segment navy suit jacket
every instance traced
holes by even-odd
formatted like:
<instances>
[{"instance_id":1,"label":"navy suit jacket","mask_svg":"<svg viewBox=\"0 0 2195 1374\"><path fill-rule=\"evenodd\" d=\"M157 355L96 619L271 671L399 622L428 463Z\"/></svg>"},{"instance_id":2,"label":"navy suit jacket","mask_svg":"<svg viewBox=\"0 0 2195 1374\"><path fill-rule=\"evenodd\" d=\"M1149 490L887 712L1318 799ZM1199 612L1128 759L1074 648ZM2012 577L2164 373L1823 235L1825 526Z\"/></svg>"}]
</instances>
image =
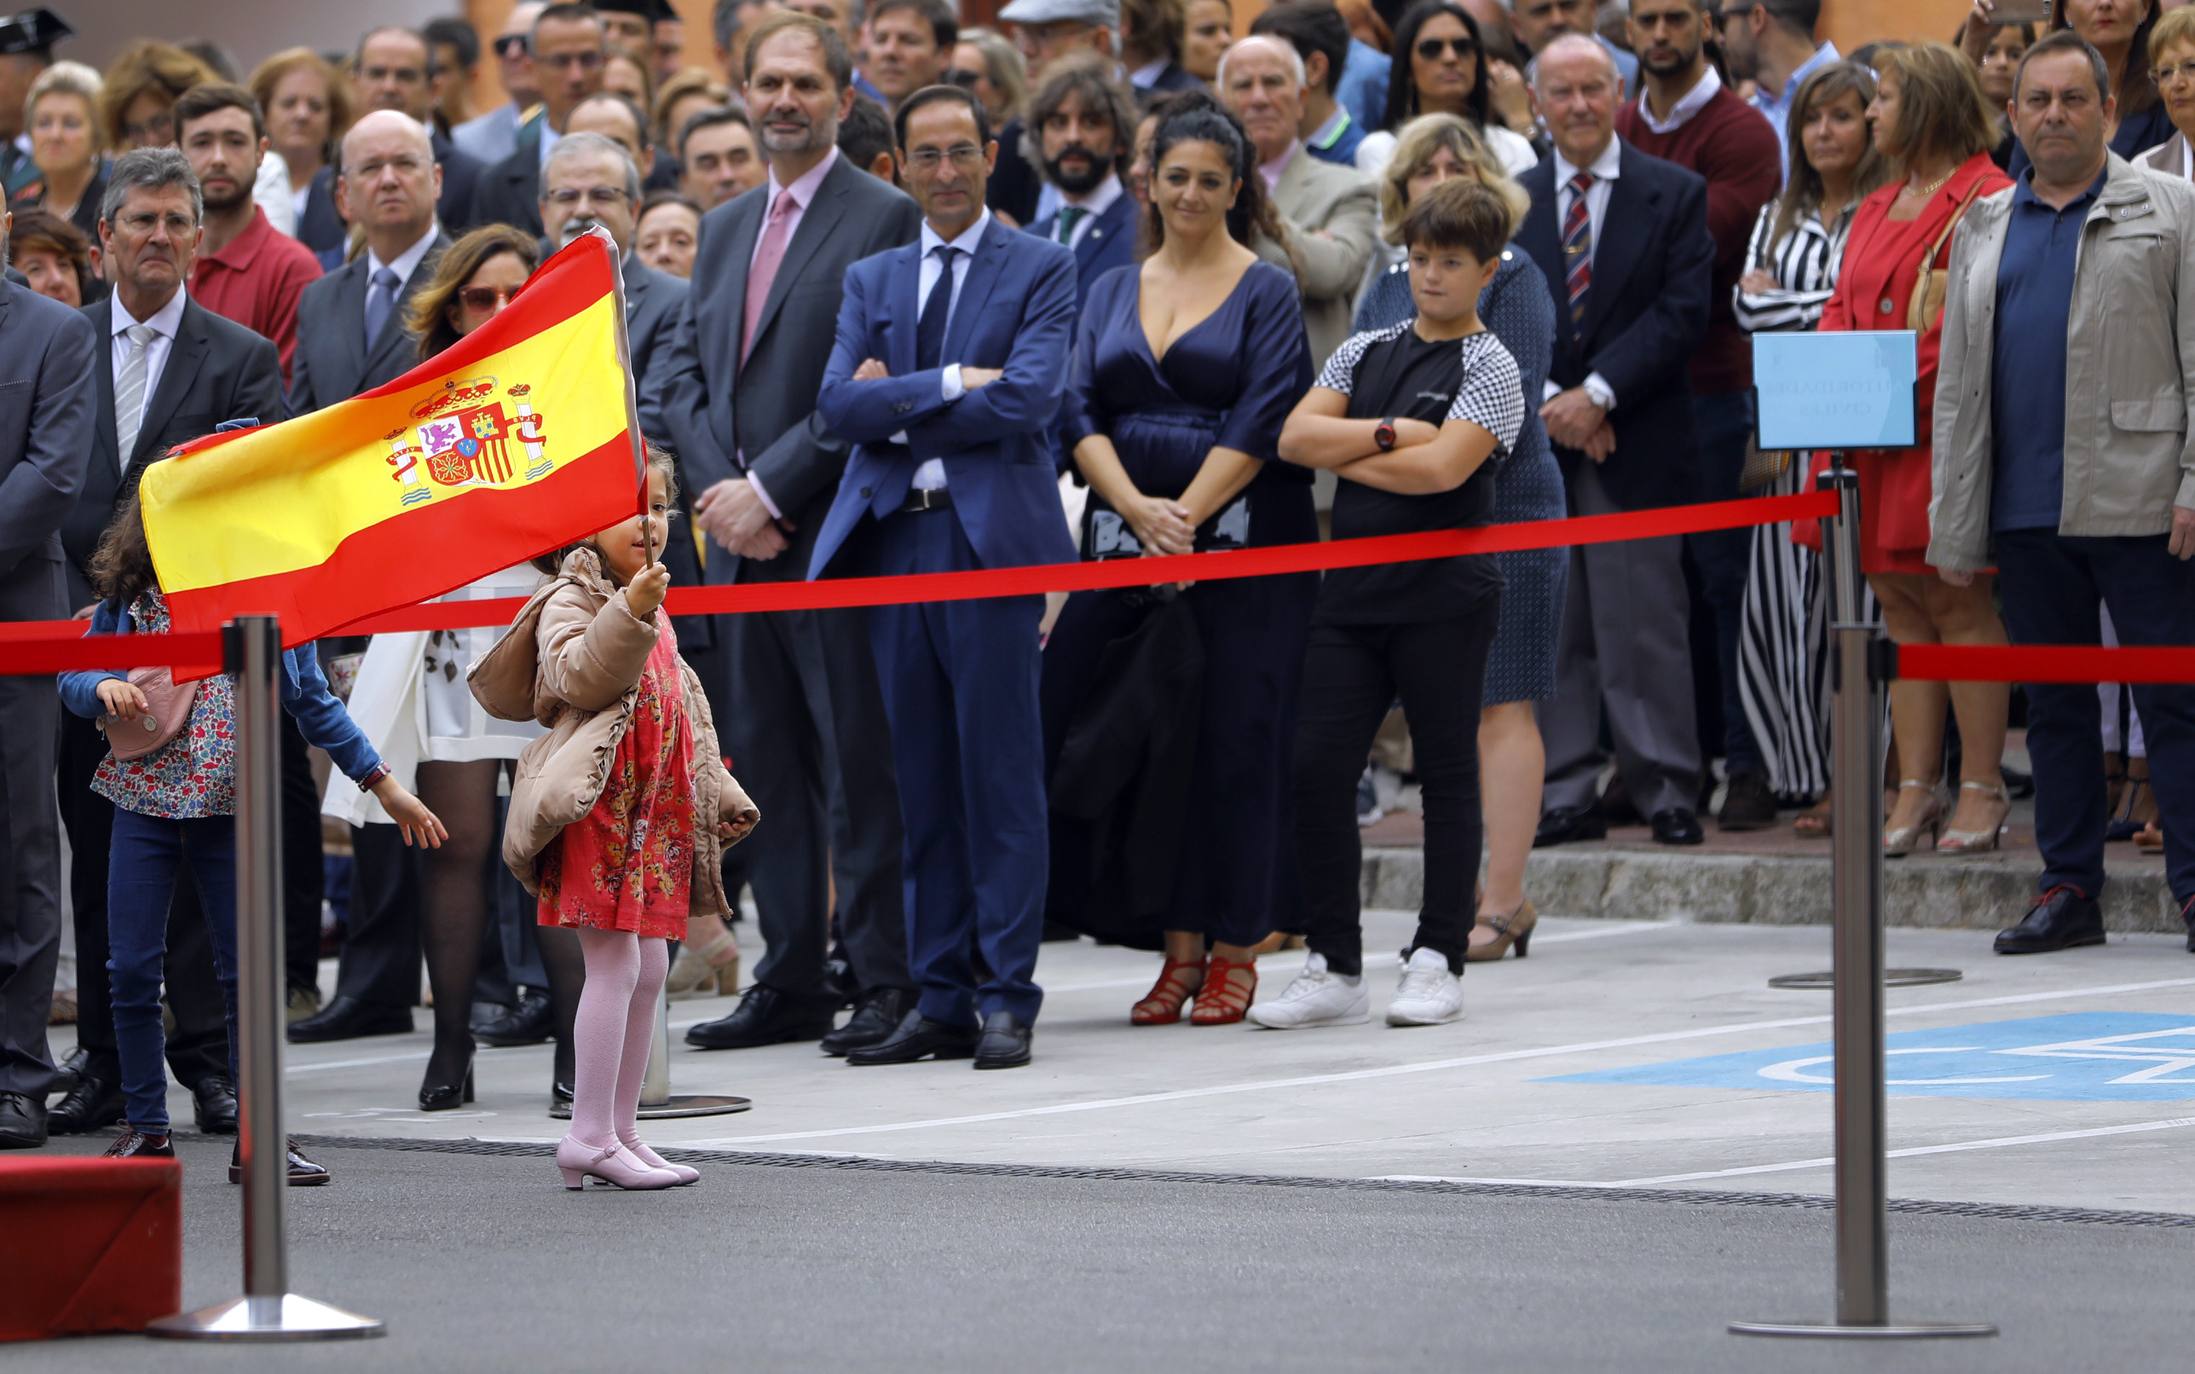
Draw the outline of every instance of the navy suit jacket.
<instances>
[{"instance_id":1,"label":"navy suit jacket","mask_svg":"<svg viewBox=\"0 0 2195 1374\"><path fill-rule=\"evenodd\" d=\"M519 131L515 151L503 161L478 173L470 200L469 225L504 223L538 236L544 229L539 210L540 178L540 134L545 114L527 122Z\"/></svg>"},{"instance_id":2,"label":"navy suit jacket","mask_svg":"<svg viewBox=\"0 0 2195 1374\"><path fill-rule=\"evenodd\" d=\"M1519 178L1532 203L1516 240L1542 271L1556 300L1557 331L1549 380L1560 389L1575 387L1597 371L1613 390L1617 403L1610 416L1618 448L1600 468L1601 483L1620 506L1637 509L1683 504L1699 498L1687 364L1707 330L1715 247L1706 225L1706 183L1698 174L1624 145L1595 253L1585 320L1574 327L1567 304L1554 160L1547 157ZM1588 458L1556 444L1555 452L1568 474Z\"/></svg>"},{"instance_id":3,"label":"navy suit jacket","mask_svg":"<svg viewBox=\"0 0 2195 1374\"><path fill-rule=\"evenodd\" d=\"M100 538L121 502L133 492L145 466L174 446L204 437L225 421L248 417L270 425L284 418L279 356L272 341L187 300L157 385L147 399L133 451L126 458L118 453L112 342L112 297L82 310L97 335L92 364L96 393L89 462L83 486L61 532L68 559L68 592L75 607L91 604L93 598L86 570Z\"/></svg>"},{"instance_id":4,"label":"navy suit jacket","mask_svg":"<svg viewBox=\"0 0 2195 1374\"><path fill-rule=\"evenodd\" d=\"M95 350L102 342L82 314L12 282L0 284L0 621L65 617L75 607L63 604L61 527L83 486L93 444Z\"/></svg>"},{"instance_id":5,"label":"navy suit jacket","mask_svg":"<svg viewBox=\"0 0 2195 1374\"><path fill-rule=\"evenodd\" d=\"M1077 276L1076 306L1079 314L1091 287L1104 272L1136 262L1136 199L1125 189L1083 234L1073 247ZM1048 241L1056 237L1057 213L1029 225L1029 232Z\"/></svg>"},{"instance_id":6,"label":"navy suit jacket","mask_svg":"<svg viewBox=\"0 0 2195 1374\"><path fill-rule=\"evenodd\" d=\"M940 368L915 368L921 240L856 262L847 272L834 346L817 405L827 426L856 446L817 540L810 576L822 575L869 515L881 520L904 504L921 461L942 459L955 513L982 567L993 568L1073 561L1076 556L1059 498L1050 433L1064 392L1076 310L1074 258L1064 247L1009 228L994 216L988 224L951 314L941 356L950 363L1003 370L1003 377L947 403ZM855 369L868 358L883 360L891 376L871 381L853 381ZM890 443L904 431L907 448Z\"/></svg>"},{"instance_id":7,"label":"navy suit jacket","mask_svg":"<svg viewBox=\"0 0 2195 1374\"><path fill-rule=\"evenodd\" d=\"M418 339L402 321L413 295L431 278L436 261L451 242L446 234L438 233L432 247L405 283L389 319L370 347L364 337L364 309L370 260L364 252L308 286L300 296L298 338L293 357L288 400L290 415L308 414L395 379L419 363Z\"/></svg>"}]
</instances>

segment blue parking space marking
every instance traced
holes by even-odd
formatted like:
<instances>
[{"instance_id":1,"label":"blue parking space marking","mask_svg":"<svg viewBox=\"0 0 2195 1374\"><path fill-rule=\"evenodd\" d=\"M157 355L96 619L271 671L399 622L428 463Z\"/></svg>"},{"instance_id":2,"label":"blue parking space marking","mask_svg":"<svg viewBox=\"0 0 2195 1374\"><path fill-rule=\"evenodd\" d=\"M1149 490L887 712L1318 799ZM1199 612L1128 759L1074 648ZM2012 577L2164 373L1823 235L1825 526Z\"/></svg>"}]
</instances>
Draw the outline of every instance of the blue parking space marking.
<instances>
[{"instance_id":1,"label":"blue parking space marking","mask_svg":"<svg viewBox=\"0 0 2195 1374\"><path fill-rule=\"evenodd\" d=\"M2195 1016L2152 1013L2072 1013L1894 1033L1886 1041L1886 1087L1890 1095L2089 1101L2178 1101L2195 1099ZM1543 1082L1826 1091L1833 1086L1830 1044L1818 1044L1715 1056L1538 1080Z\"/></svg>"}]
</instances>

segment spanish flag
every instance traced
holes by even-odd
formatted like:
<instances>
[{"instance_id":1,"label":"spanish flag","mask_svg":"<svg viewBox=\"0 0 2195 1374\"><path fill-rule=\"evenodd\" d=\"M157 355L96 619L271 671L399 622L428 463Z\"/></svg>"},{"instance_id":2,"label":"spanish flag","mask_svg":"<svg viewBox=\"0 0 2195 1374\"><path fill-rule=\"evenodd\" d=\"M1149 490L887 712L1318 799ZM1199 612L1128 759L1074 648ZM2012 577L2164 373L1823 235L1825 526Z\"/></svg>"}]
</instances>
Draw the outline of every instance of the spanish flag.
<instances>
[{"instance_id":1,"label":"spanish flag","mask_svg":"<svg viewBox=\"0 0 2195 1374\"><path fill-rule=\"evenodd\" d=\"M400 378L341 404L286 422L218 436L146 468L139 490L149 547L176 631L208 630L240 615L278 615L285 646L295 646L384 611L416 604L590 535L639 511L646 501L619 266L608 234L598 230L552 256L494 320Z\"/></svg>"}]
</instances>

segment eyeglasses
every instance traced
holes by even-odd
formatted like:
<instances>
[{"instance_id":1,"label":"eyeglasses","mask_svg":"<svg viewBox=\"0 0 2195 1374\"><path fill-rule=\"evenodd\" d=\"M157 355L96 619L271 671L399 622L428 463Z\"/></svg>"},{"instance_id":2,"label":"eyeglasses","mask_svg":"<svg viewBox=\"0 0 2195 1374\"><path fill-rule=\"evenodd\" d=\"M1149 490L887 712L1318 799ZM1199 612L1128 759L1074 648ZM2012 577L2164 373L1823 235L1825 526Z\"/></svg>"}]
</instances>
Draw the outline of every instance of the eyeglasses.
<instances>
[{"instance_id":1,"label":"eyeglasses","mask_svg":"<svg viewBox=\"0 0 2195 1374\"><path fill-rule=\"evenodd\" d=\"M945 72L943 78L946 83L966 89L974 89L986 76L985 72L971 69L953 68Z\"/></svg>"},{"instance_id":2,"label":"eyeglasses","mask_svg":"<svg viewBox=\"0 0 2195 1374\"><path fill-rule=\"evenodd\" d=\"M460 302L466 309L484 313L495 309L500 305L506 305L518 295L525 285L522 283L507 289L488 286L468 286L460 289L457 295Z\"/></svg>"},{"instance_id":3,"label":"eyeglasses","mask_svg":"<svg viewBox=\"0 0 2195 1374\"><path fill-rule=\"evenodd\" d=\"M1420 39L1415 46L1417 57L1430 61L1438 60L1445 51L1453 53L1458 59L1468 59L1476 52L1476 44L1469 37L1457 37L1446 39L1434 37Z\"/></svg>"},{"instance_id":4,"label":"eyeglasses","mask_svg":"<svg viewBox=\"0 0 2195 1374\"><path fill-rule=\"evenodd\" d=\"M601 186L589 188L563 187L547 192L544 198L549 202L561 208L569 208L577 205L583 200L595 207L613 207L622 203L628 198L623 188Z\"/></svg>"},{"instance_id":5,"label":"eyeglasses","mask_svg":"<svg viewBox=\"0 0 2195 1374\"><path fill-rule=\"evenodd\" d=\"M980 164L983 157L983 148L973 144L962 144L943 151L933 148L918 149L906 155L905 160L910 167L928 173L935 172L941 161L949 158L957 167L968 168Z\"/></svg>"},{"instance_id":6,"label":"eyeglasses","mask_svg":"<svg viewBox=\"0 0 2195 1374\"><path fill-rule=\"evenodd\" d=\"M2183 62L2153 69L2151 75L2154 82L2160 87L2171 84L2185 77L2195 76L2195 62Z\"/></svg>"},{"instance_id":7,"label":"eyeglasses","mask_svg":"<svg viewBox=\"0 0 2195 1374\"><path fill-rule=\"evenodd\" d=\"M524 34L511 34L498 37L493 44L494 51L501 57L507 59L515 59L526 54L530 46L528 36Z\"/></svg>"},{"instance_id":8,"label":"eyeglasses","mask_svg":"<svg viewBox=\"0 0 2195 1374\"><path fill-rule=\"evenodd\" d=\"M160 112L141 122L124 124L122 131L125 143L146 146L170 144L174 142L175 126L172 109Z\"/></svg>"}]
</instances>

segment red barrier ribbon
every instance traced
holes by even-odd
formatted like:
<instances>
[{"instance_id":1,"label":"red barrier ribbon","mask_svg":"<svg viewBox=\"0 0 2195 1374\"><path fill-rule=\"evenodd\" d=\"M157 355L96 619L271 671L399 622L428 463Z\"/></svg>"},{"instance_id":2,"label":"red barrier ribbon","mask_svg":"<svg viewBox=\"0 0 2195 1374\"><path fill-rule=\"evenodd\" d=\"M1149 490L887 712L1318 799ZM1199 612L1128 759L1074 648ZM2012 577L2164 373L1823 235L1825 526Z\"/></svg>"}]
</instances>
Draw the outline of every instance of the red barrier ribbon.
<instances>
[{"instance_id":1,"label":"red barrier ribbon","mask_svg":"<svg viewBox=\"0 0 2195 1374\"><path fill-rule=\"evenodd\" d=\"M1594 516L1182 555L899 576L680 588L672 590L664 603L673 617L863 607L1221 580L1645 539L1833 517L1839 497L1830 491ZM0 673L30 673L135 664L133 655L90 649L80 620L0 624ZM341 629L341 634L375 634L509 625L525 603L521 598L424 603L372 616ZM219 662L218 635L169 637L192 642L190 667ZM199 639L208 640L207 658L199 659Z\"/></svg>"},{"instance_id":2,"label":"red barrier ribbon","mask_svg":"<svg viewBox=\"0 0 2195 1374\"><path fill-rule=\"evenodd\" d=\"M2126 683L2179 685L2195 683L2195 647L2160 648L2075 646L1977 646L1909 645L1897 649L1897 677L1905 680L2067 684Z\"/></svg>"}]
</instances>

